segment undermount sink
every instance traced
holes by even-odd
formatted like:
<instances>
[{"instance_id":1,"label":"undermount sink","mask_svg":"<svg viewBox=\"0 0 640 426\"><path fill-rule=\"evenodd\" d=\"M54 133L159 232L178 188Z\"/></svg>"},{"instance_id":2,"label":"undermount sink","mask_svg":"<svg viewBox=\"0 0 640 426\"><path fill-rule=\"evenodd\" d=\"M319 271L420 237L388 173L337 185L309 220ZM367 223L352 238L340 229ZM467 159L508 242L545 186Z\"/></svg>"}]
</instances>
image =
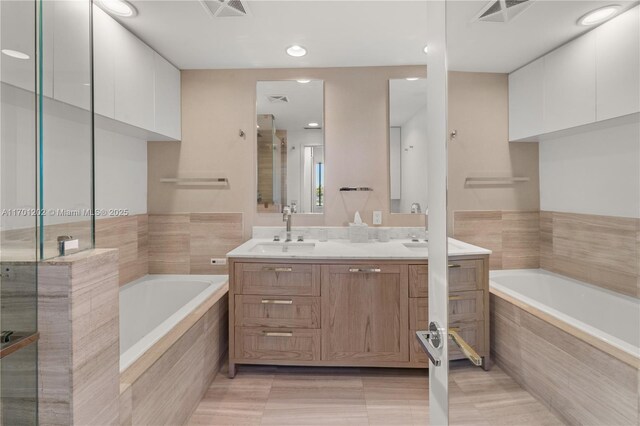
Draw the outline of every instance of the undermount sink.
<instances>
[{"instance_id":1,"label":"undermount sink","mask_svg":"<svg viewBox=\"0 0 640 426\"><path fill-rule=\"evenodd\" d=\"M409 249L415 251L422 251L427 250L428 246L428 242L407 242L402 245Z\"/></svg>"},{"instance_id":2,"label":"undermount sink","mask_svg":"<svg viewBox=\"0 0 640 426\"><path fill-rule=\"evenodd\" d=\"M305 253L312 252L315 248L315 243L293 242L269 242L265 243L259 243L249 250L255 253Z\"/></svg>"}]
</instances>

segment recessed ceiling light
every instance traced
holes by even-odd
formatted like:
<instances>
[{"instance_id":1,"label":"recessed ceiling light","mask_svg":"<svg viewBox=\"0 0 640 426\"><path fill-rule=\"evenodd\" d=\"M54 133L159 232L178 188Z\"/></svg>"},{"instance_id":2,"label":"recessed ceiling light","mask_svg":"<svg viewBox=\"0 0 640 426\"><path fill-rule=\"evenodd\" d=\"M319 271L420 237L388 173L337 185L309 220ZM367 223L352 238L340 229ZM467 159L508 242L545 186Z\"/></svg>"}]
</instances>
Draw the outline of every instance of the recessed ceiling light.
<instances>
[{"instance_id":1,"label":"recessed ceiling light","mask_svg":"<svg viewBox=\"0 0 640 426\"><path fill-rule=\"evenodd\" d=\"M13 58L24 60L26 60L30 58L30 56L22 52L14 50L8 49L2 49L1 52L6 55Z\"/></svg>"},{"instance_id":2,"label":"recessed ceiling light","mask_svg":"<svg viewBox=\"0 0 640 426\"><path fill-rule=\"evenodd\" d=\"M427 45L423 48L423 51L426 55L428 52L428 45Z\"/></svg>"},{"instance_id":3,"label":"recessed ceiling light","mask_svg":"<svg viewBox=\"0 0 640 426\"><path fill-rule=\"evenodd\" d=\"M99 0L99 4L108 12L121 17L133 17L137 15L137 11L135 7L126 0Z\"/></svg>"},{"instance_id":4,"label":"recessed ceiling light","mask_svg":"<svg viewBox=\"0 0 640 426\"><path fill-rule=\"evenodd\" d=\"M589 12L578 19L577 23L580 25L587 26L594 25L603 22L608 19L612 17L620 9L620 5L609 5Z\"/></svg>"},{"instance_id":5,"label":"recessed ceiling light","mask_svg":"<svg viewBox=\"0 0 640 426\"><path fill-rule=\"evenodd\" d=\"M419 79L418 77L410 77L405 79L408 81L415 81Z\"/></svg>"},{"instance_id":6,"label":"recessed ceiling light","mask_svg":"<svg viewBox=\"0 0 640 426\"><path fill-rule=\"evenodd\" d=\"M312 80L308 79L298 79L297 82L300 83L305 84L310 82Z\"/></svg>"},{"instance_id":7,"label":"recessed ceiling light","mask_svg":"<svg viewBox=\"0 0 640 426\"><path fill-rule=\"evenodd\" d=\"M302 46L298 45L292 45L286 49L287 54L293 57L301 57L306 55L307 54L307 50Z\"/></svg>"},{"instance_id":8,"label":"recessed ceiling light","mask_svg":"<svg viewBox=\"0 0 640 426\"><path fill-rule=\"evenodd\" d=\"M308 123L308 126L311 127L318 127L319 125L319 123L315 122L312 122Z\"/></svg>"}]
</instances>

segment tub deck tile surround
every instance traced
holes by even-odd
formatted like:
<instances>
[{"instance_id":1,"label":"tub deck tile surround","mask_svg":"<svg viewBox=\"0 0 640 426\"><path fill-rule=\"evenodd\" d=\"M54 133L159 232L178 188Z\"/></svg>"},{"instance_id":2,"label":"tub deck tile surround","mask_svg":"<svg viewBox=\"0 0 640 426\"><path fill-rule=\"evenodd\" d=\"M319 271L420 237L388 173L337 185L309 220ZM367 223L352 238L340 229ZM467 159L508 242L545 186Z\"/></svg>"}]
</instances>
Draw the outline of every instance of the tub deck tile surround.
<instances>
[{"instance_id":1,"label":"tub deck tile surround","mask_svg":"<svg viewBox=\"0 0 640 426\"><path fill-rule=\"evenodd\" d=\"M640 404L638 380L638 365L630 365L526 311L496 294L491 294L492 331L492 354L497 364L568 424L605 424L609 425L638 424Z\"/></svg>"},{"instance_id":2,"label":"tub deck tile surround","mask_svg":"<svg viewBox=\"0 0 640 426\"><path fill-rule=\"evenodd\" d=\"M185 424L220 368L226 353L228 342L227 334L228 284L225 284L179 323L167 334L120 375L120 425Z\"/></svg>"},{"instance_id":3,"label":"tub deck tile surround","mask_svg":"<svg viewBox=\"0 0 640 426\"><path fill-rule=\"evenodd\" d=\"M189 214L150 214L148 227L149 233L149 273L188 274L227 274L227 266L214 265L210 263L211 258L226 258L226 254L244 241L243 234L243 213L191 213Z\"/></svg>"},{"instance_id":4,"label":"tub deck tile surround","mask_svg":"<svg viewBox=\"0 0 640 426\"><path fill-rule=\"evenodd\" d=\"M614 291L635 297L640 297L640 219L553 212L541 212L541 221L540 226L543 243L540 247L541 253L541 264L543 268Z\"/></svg>"},{"instance_id":5,"label":"tub deck tile surround","mask_svg":"<svg viewBox=\"0 0 640 426\"><path fill-rule=\"evenodd\" d=\"M39 420L41 424L117 424L119 414L119 369L118 258L118 250L95 249L45 261L39 265L39 288L38 325L41 336L39 344Z\"/></svg>"},{"instance_id":6,"label":"tub deck tile surround","mask_svg":"<svg viewBox=\"0 0 640 426\"><path fill-rule=\"evenodd\" d=\"M454 211L454 238L492 250L490 258L490 269L522 269L539 267L539 211L502 211L497 210L493 211Z\"/></svg>"}]
</instances>

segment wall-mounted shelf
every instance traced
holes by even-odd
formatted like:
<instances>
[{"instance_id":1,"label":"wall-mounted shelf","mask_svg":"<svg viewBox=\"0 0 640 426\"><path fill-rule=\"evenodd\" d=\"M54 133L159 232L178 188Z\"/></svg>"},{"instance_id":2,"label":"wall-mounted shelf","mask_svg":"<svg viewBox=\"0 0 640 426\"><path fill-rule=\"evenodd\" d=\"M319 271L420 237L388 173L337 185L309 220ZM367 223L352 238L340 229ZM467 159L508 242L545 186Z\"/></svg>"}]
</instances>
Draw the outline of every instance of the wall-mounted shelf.
<instances>
[{"instance_id":1,"label":"wall-mounted shelf","mask_svg":"<svg viewBox=\"0 0 640 426\"><path fill-rule=\"evenodd\" d=\"M341 192L345 192L360 191L370 192L374 190L373 189L369 187L342 187L338 190Z\"/></svg>"},{"instance_id":2,"label":"wall-mounted shelf","mask_svg":"<svg viewBox=\"0 0 640 426\"><path fill-rule=\"evenodd\" d=\"M519 183L529 182L531 178L527 177L501 176L490 176L486 177L466 177L465 181L465 185L505 185Z\"/></svg>"},{"instance_id":3,"label":"wall-mounted shelf","mask_svg":"<svg viewBox=\"0 0 640 426\"><path fill-rule=\"evenodd\" d=\"M179 185L192 185L209 186L213 185L220 186L226 186L229 182L227 178L217 178L195 177L189 178L187 177L179 178L164 178L160 179L160 183L167 183Z\"/></svg>"}]
</instances>

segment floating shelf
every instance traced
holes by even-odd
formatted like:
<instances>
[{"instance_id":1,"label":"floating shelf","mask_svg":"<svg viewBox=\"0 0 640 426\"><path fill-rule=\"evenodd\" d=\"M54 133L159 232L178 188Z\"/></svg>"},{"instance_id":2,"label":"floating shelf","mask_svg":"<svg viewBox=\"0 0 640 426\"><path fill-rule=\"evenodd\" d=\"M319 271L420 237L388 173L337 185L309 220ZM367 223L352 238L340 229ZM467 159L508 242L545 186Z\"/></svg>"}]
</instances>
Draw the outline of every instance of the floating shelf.
<instances>
[{"instance_id":1,"label":"floating shelf","mask_svg":"<svg viewBox=\"0 0 640 426\"><path fill-rule=\"evenodd\" d=\"M160 183L168 183L180 185L200 185L204 186L213 185L227 185L229 182L227 178L208 178L200 177L188 178L164 178L160 179Z\"/></svg>"},{"instance_id":2,"label":"floating shelf","mask_svg":"<svg viewBox=\"0 0 640 426\"><path fill-rule=\"evenodd\" d=\"M341 192L360 191L364 191L369 192L373 191L373 189L369 187L342 187L338 190Z\"/></svg>"}]
</instances>

